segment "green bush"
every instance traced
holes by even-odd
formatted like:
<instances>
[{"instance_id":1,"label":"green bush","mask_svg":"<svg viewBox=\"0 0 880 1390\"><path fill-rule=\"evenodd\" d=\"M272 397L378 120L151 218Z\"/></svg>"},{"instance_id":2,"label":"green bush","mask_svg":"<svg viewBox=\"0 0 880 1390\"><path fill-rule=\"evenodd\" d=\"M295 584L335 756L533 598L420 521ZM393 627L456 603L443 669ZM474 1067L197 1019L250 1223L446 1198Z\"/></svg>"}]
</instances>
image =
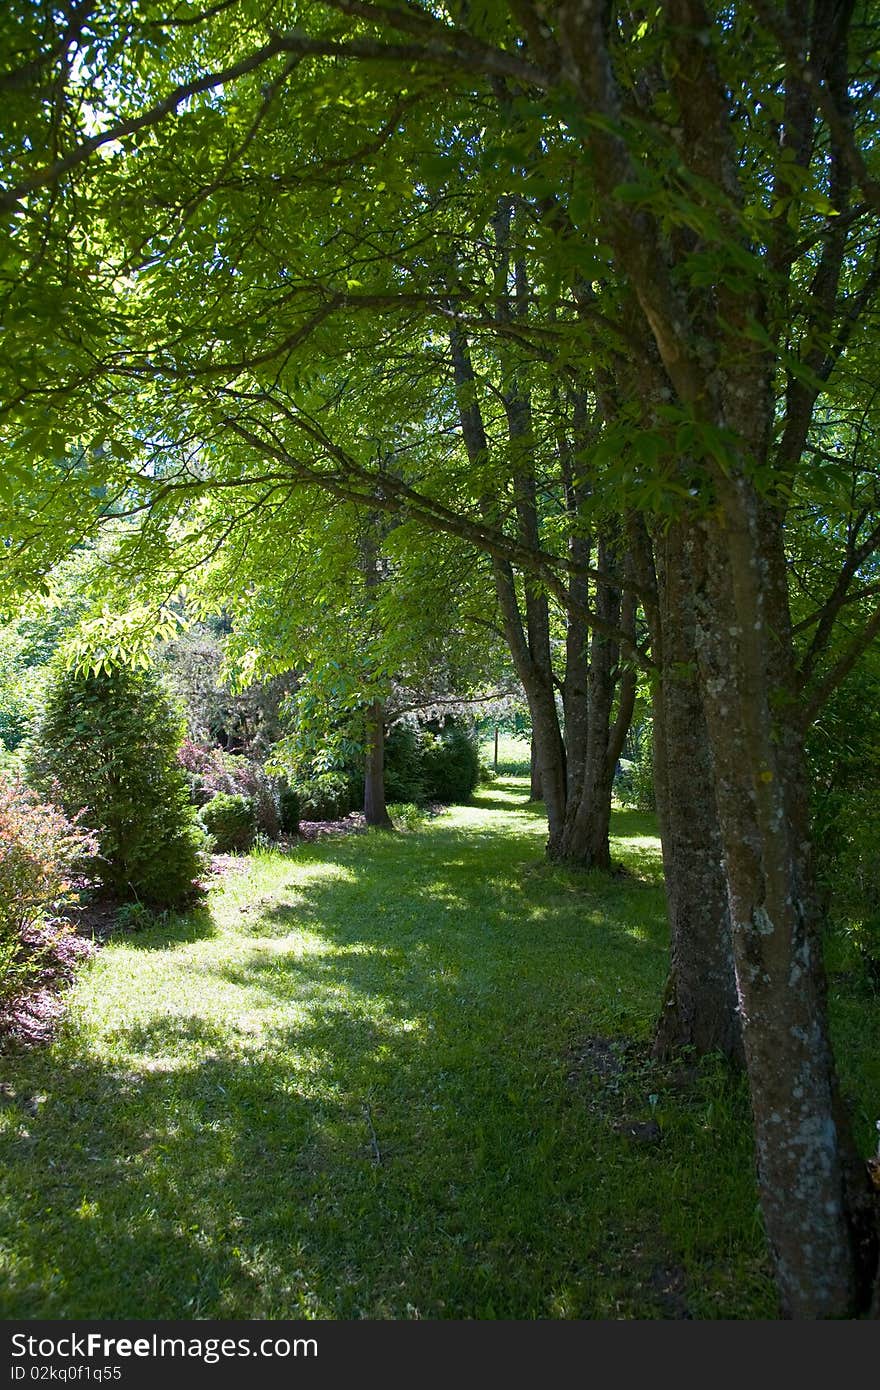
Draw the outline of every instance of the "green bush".
<instances>
[{"instance_id":1,"label":"green bush","mask_svg":"<svg viewBox=\"0 0 880 1390\"><path fill-rule=\"evenodd\" d=\"M281 830L289 834L297 834L299 830L300 809L299 796L295 788L287 787L282 789L279 795L279 814Z\"/></svg>"},{"instance_id":2,"label":"green bush","mask_svg":"<svg viewBox=\"0 0 880 1390\"><path fill-rule=\"evenodd\" d=\"M463 803L468 801L479 783L480 771L479 749L475 737L461 724L449 722L439 735L423 734L422 770L426 798L444 803Z\"/></svg>"},{"instance_id":3,"label":"green bush","mask_svg":"<svg viewBox=\"0 0 880 1390\"><path fill-rule=\"evenodd\" d=\"M420 805L432 800L447 803L467 802L480 781L480 758L478 744L472 732L462 724L450 720L441 731L436 732L408 724L399 724L392 729L386 741L385 756L385 787L387 800L392 803Z\"/></svg>"},{"instance_id":4,"label":"green bush","mask_svg":"<svg viewBox=\"0 0 880 1390\"><path fill-rule=\"evenodd\" d=\"M116 912L114 916L114 927L116 931L133 933L145 930L156 925L162 919L162 915L156 913L141 902L124 903Z\"/></svg>"},{"instance_id":5,"label":"green bush","mask_svg":"<svg viewBox=\"0 0 880 1390\"><path fill-rule=\"evenodd\" d=\"M630 758L621 758L620 768L615 781L615 790L620 800L625 806L644 811L654 811L656 807L653 766L653 726L651 720L647 720L631 731L629 743Z\"/></svg>"},{"instance_id":6,"label":"green bush","mask_svg":"<svg viewBox=\"0 0 880 1390\"><path fill-rule=\"evenodd\" d=\"M855 948L868 977L875 986L880 986L880 853L880 805L875 791L852 788L844 804L838 806L834 820L825 839L818 842L816 856L820 882L824 890L831 923Z\"/></svg>"},{"instance_id":7,"label":"green bush","mask_svg":"<svg viewBox=\"0 0 880 1390\"><path fill-rule=\"evenodd\" d=\"M423 749L421 731L410 724L400 723L391 728L385 742L385 787L386 801L403 804L419 804L426 799L422 762Z\"/></svg>"},{"instance_id":8,"label":"green bush","mask_svg":"<svg viewBox=\"0 0 880 1390\"><path fill-rule=\"evenodd\" d=\"M190 791L190 799L199 807L203 806L219 793L244 796L253 803L258 829L271 839L277 838L281 828L277 783L258 762L240 755L232 754L215 745L197 743L185 738L178 752L178 761L185 772Z\"/></svg>"},{"instance_id":9,"label":"green bush","mask_svg":"<svg viewBox=\"0 0 880 1390\"><path fill-rule=\"evenodd\" d=\"M340 819L346 816L352 808L350 783L347 775L342 772L327 772L296 783L295 788L299 803L299 814L302 819L315 821Z\"/></svg>"},{"instance_id":10,"label":"green bush","mask_svg":"<svg viewBox=\"0 0 880 1390\"><path fill-rule=\"evenodd\" d=\"M427 818L424 808L414 803L391 803L386 807L396 830L414 831L422 828L425 824Z\"/></svg>"},{"instance_id":11,"label":"green bush","mask_svg":"<svg viewBox=\"0 0 880 1390\"><path fill-rule=\"evenodd\" d=\"M199 818L203 827L212 840L217 853L245 852L251 848L257 829L257 820L253 802L244 796L220 793L200 809Z\"/></svg>"},{"instance_id":12,"label":"green bush","mask_svg":"<svg viewBox=\"0 0 880 1390\"><path fill-rule=\"evenodd\" d=\"M854 947L868 978L875 986L880 985L880 819L880 656L871 652L861 668L833 694L807 737L808 764L810 769L813 834L817 872L829 918L836 935Z\"/></svg>"},{"instance_id":13,"label":"green bush","mask_svg":"<svg viewBox=\"0 0 880 1390\"><path fill-rule=\"evenodd\" d=\"M80 814L96 833L97 850L87 869L115 898L140 900L157 907L180 907L200 893L199 877L204 867L204 837L197 824L177 754L183 735L183 719L154 672L120 667L86 674L56 670L50 679L44 714L26 760L31 781L57 799L68 815Z\"/></svg>"}]
</instances>

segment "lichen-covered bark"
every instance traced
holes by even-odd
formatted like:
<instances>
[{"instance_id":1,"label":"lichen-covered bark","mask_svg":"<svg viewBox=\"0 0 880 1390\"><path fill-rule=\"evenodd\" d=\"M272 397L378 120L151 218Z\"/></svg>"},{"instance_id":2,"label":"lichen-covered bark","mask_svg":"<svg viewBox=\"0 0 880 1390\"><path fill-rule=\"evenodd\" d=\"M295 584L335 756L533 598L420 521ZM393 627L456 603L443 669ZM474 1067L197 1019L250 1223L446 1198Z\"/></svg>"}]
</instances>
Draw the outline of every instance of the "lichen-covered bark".
<instances>
[{"instance_id":1,"label":"lichen-covered bark","mask_svg":"<svg viewBox=\"0 0 880 1390\"><path fill-rule=\"evenodd\" d=\"M364 794L364 812L366 823L371 826L386 829L392 829L392 822L386 806L384 768L384 706L380 700L375 700L368 706L366 714L366 748Z\"/></svg>"},{"instance_id":2,"label":"lichen-covered bark","mask_svg":"<svg viewBox=\"0 0 880 1390\"><path fill-rule=\"evenodd\" d=\"M661 833L671 945L670 970L655 1036L655 1054L665 1056L678 1047L691 1046L700 1054L718 1052L739 1063L742 1059L742 1037L734 970L727 890L714 793L711 753L697 678L693 584L700 558L694 554L695 533L683 524L675 524L657 536L655 547L658 598L653 646L660 673L654 693L655 790Z\"/></svg>"},{"instance_id":3,"label":"lichen-covered bark","mask_svg":"<svg viewBox=\"0 0 880 1390\"><path fill-rule=\"evenodd\" d=\"M614 773L632 716L635 690L634 672L620 670L620 644L595 629L591 639L586 703L583 712L585 745L579 781L569 777L565 824L555 856L566 862L589 868L611 869L610 822ZM633 631L634 605L630 596L622 602L620 589L611 583L596 583L595 612L610 626ZM600 569L611 573L618 558L607 534L599 540L598 556ZM618 718L612 723L616 691L618 695Z\"/></svg>"},{"instance_id":4,"label":"lichen-covered bark","mask_svg":"<svg viewBox=\"0 0 880 1390\"><path fill-rule=\"evenodd\" d=\"M541 779L534 736L530 741L530 801L537 802L541 800L543 795L542 790Z\"/></svg>"},{"instance_id":5,"label":"lichen-covered bark","mask_svg":"<svg viewBox=\"0 0 880 1390\"><path fill-rule=\"evenodd\" d=\"M872 1224L847 1122L839 1101L827 1025L817 897L811 878L802 741L796 724L781 540L767 504L756 498L746 480L733 478L725 498L725 529L706 524L707 576L698 604L698 648L729 897L734 958L751 1095L762 1208L786 1315L809 1318L850 1316L866 1307L871 1284Z\"/></svg>"}]
</instances>

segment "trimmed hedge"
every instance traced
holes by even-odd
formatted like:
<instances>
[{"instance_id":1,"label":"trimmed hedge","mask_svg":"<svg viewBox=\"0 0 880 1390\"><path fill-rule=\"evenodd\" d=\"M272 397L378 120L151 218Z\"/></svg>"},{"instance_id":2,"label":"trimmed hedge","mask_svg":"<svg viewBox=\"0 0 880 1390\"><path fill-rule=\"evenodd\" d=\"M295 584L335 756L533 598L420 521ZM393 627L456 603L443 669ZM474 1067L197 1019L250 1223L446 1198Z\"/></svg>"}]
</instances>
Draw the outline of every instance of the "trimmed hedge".
<instances>
[{"instance_id":1,"label":"trimmed hedge","mask_svg":"<svg viewBox=\"0 0 880 1390\"><path fill-rule=\"evenodd\" d=\"M257 830L257 819L254 804L249 798L236 794L218 793L198 811L200 822L212 840L217 853L246 852L252 847Z\"/></svg>"}]
</instances>

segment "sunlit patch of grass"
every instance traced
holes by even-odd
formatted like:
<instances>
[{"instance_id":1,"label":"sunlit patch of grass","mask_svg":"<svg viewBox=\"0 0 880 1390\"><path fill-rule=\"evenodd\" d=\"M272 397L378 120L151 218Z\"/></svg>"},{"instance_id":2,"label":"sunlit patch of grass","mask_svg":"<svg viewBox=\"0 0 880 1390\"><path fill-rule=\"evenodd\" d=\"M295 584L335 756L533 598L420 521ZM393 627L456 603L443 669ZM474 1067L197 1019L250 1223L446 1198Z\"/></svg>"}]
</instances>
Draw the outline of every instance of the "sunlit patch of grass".
<instances>
[{"instance_id":1,"label":"sunlit patch of grass","mask_svg":"<svg viewBox=\"0 0 880 1390\"><path fill-rule=\"evenodd\" d=\"M529 740L506 734L499 734L497 746L498 754L497 772L502 775L529 776L531 746ZM493 769L495 762L495 740L493 735L480 744L480 755L483 762Z\"/></svg>"},{"instance_id":2,"label":"sunlit patch of grass","mask_svg":"<svg viewBox=\"0 0 880 1390\"><path fill-rule=\"evenodd\" d=\"M5 1060L9 1085L0 1104L0 1311L6 1317L511 1317L767 1317L776 1310L757 1210L745 1090L719 1066L695 1068L682 1086L645 1053L667 968L667 944L656 832L651 817L618 811L613 854L625 871L612 877L553 868L543 859L546 823L527 802L528 780L509 778L483 789L474 800L397 836L354 836L256 856L214 889L209 911L111 942L79 978L66 1027L52 1048ZM591 1078L571 1060L586 1036L630 1041L620 1074ZM638 1145L613 1128L620 1116L660 1124L661 1143Z\"/></svg>"}]
</instances>

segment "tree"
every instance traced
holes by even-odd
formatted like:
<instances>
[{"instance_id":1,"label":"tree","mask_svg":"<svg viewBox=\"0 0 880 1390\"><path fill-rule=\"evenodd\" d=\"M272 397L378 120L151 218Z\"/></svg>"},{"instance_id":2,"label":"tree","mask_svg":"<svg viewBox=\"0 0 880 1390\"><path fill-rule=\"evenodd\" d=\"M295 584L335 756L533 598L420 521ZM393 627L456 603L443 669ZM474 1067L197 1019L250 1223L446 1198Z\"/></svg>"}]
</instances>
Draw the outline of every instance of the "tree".
<instances>
[{"instance_id":1,"label":"tree","mask_svg":"<svg viewBox=\"0 0 880 1390\"><path fill-rule=\"evenodd\" d=\"M185 778L175 758L183 735L183 721L153 672L118 667L88 671L57 670L47 693L46 707L29 755L29 774L36 784L57 796L68 815L78 814L95 833L98 851L90 861L90 873L114 896L122 900L133 898L162 907L177 907L193 900L199 891L197 880L202 869L201 838L196 827Z\"/></svg>"},{"instance_id":2,"label":"tree","mask_svg":"<svg viewBox=\"0 0 880 1390\"><path fill-rule=\"evenodd\" d=\"M547 688L545 600L594 634L598 705L608 701L602 641L649 661L615 606L638 597L652 631L661 691L660 781L666 863L696 865L720 844L754 1115L764 1215L786 1310L796 1316L839 1315L865 1305L877 1262L863 1177L840 1110L825 1021L818 902L810 860L804 741L810 721L880 630L880 610L852 597L871 588L877 502L826 551L830 584L794 642L787 567L795 532L803 549L805 515L792 507L824 489L830 409L841 384L872 373L868 321L880 276L872 52L852 39L877 28L874 7L816 1L796 14L741 4L716 11L692 0L675 0L648 16L595 3L430 7L327 0L291 29L292 7L271 6L274 30L243 0L201 21L199 55L145 3L122 25L112 5L88 18L96 60L76 67L60 30L19 54L7 208L28 199L8 241L17 266L8 306L27 315L71 275L62 254L72 214L94 216L69 316L87 327L88 346L67 341L64 355L29 330L9 346L5 366L20 447L36 459L11 573L34 573L62 533L95 523L94 482L162 520L210 492L270 509L277 494L307 484L475 545L491 557L507 597L509 641L540 660L534 712L548 806L560 802L562 761ZM522 463L544 369L570 425L585 392L597 427L574 451L616 522L595 568L579 552L596 519L585 498L534 533L541 469ZM452 407L468 412L465 349L497 357L496 371L473 370L499 394L511 450L500 472L477 443L454 468L442 446ZM683 730L705 730L698 841L686 845L680 816ZM680 978L697 979L694 918L673 909ZM50 405L66 403L77 463L56 463ZM497 311L516 291L519 263L527 270L529 314ZM507 199L525 211L506 233L485 234ZM24 168L13 136L24 111L35 127ZM98 378L110 413L98 427L91 401ZM449 332L459 335L458 381L449 382ZM123 275L133 290L122 311L111 295ZM97 113L95 134L75 127L82 109ZM693 1002L705 1014L720 994L700 989ZM518 586L526 627L518 629L510 587ZM330 103L339 114L331 134L319 113ZM485 289L505 261L513 278ZM692 910L694 875L679 881ZM687 644L670 641L681 613ZM120 44L128 25L146 45ZM43 72L61 79L47 97ZM808 544L823 533L817 512Z\"/></svg>"}]
</instances>

